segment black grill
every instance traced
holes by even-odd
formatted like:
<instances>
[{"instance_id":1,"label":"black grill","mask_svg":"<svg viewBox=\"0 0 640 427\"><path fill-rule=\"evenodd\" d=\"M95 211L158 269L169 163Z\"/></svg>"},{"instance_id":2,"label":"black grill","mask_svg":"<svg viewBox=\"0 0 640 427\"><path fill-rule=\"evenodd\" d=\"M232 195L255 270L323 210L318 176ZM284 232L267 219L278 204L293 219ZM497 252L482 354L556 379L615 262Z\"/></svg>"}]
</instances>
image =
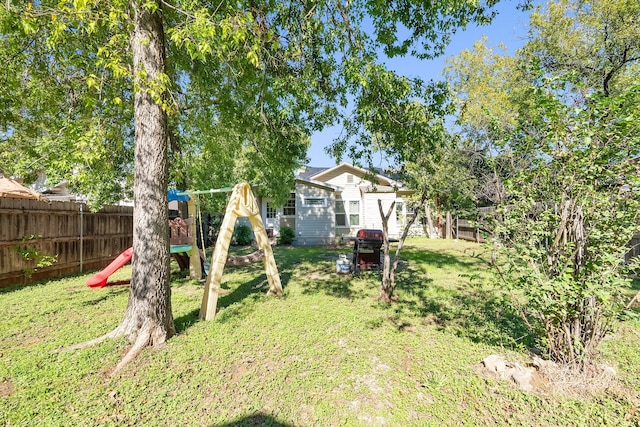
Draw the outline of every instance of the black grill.
<instances>
[{"instance_id":1,"label":"black grill","mask_svg":"<svg viewBox=\"0 0 640 427\"><path fill-rule=\"evenodd\" d=\"M354 239L353 260L353 269L354 275L358 275L361 270L381 270L381 249L383 242L383 231L375 229L361 229L356 234L356 238Z\"/></svg>"}]
</instances>

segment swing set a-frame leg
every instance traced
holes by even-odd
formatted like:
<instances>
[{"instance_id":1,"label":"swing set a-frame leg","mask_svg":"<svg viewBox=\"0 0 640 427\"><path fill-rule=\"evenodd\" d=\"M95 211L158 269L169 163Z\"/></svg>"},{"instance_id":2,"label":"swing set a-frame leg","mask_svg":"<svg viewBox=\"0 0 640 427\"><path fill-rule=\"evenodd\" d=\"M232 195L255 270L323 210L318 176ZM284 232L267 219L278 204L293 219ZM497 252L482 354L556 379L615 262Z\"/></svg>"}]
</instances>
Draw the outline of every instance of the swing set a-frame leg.
<instances>
[{"instance_id":1,"label":"swing set a-frame leg","mask_svg":"<svg viewBox=\"0 0 640 427\"><path fill-rule=\"evenodd\" d=\"M237 218L244 217L248 218L252 226L255 237L259 247L264 253L264 264L269 286L269 295L282 295L282 286L270 243L256 202L250 187L248 183L240 183L235 186L230 197L212 257L209 274L206 281L200 312L200 319L209 320L215 317L221 282L235 225Z\"/></svg>"}]
</instances>

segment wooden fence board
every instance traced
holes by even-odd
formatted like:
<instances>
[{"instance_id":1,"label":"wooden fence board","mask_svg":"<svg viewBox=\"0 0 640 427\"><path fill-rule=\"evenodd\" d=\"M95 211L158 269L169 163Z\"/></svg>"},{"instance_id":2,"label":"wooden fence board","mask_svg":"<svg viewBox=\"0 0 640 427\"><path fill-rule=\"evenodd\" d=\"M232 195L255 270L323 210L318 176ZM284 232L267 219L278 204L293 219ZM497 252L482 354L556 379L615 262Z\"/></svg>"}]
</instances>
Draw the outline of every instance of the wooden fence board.
<instances>
[{"instance_id":1,"label":"wooden fence board","mask_svg":"<svg viewBox=\"0 0 640 427\"><path fill-rule=\"evenodd\" d=\"M107 206L99 212L90 212L86 205L70 202L50 202L24 199L0 198L0 288L16 284L24 284L77 272L100 269L132 244L133 238L133 211L132 207L114 206ZM27 260L20 254L19 249L32 249L44 254L57 256L57 260L53 265L37 269L30 274L26 274L37 266L35 262Z\"/></svg>"}]
</instances>

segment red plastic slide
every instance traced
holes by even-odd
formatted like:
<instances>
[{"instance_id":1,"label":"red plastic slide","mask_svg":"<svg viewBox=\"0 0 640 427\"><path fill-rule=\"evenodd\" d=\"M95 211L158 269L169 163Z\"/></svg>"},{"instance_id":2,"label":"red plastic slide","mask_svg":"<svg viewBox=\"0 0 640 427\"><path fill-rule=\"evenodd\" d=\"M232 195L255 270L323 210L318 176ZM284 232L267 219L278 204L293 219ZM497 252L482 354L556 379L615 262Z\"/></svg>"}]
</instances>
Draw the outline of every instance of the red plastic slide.
<instances>
[{"instance_id":1,"label":"red plastic slide","mask_svg":"<svg viewBox=\"0 0 640 427\"><path fill-rule=\"evenodd\" d=\"M107 285L107 280L109 276L126 264L131 260L133 253L133 249L134 248L130 247L123 252L103 270L89 278L86 283L87 286L93 288L103 287Z\"/></svg>"}]
</instances>

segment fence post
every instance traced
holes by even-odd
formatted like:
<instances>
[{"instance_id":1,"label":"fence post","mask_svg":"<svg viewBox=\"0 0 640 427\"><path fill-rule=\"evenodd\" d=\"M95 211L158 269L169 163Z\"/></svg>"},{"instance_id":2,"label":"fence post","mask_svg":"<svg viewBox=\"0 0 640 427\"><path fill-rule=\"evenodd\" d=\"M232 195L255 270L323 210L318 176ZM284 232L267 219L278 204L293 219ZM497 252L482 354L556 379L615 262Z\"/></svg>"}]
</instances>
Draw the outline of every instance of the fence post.
<instances>
[{"instance_id":1,"label":"fence post","mask_svg":"<svg viewBox=\"0 0 640 427\"><path fill-rule=\"evenodd\" d=\"M446 212L445 229L445 238L448 239L452 239L452 217L450 212Z\"/></svg>"},{"instance_id":2,"label":"fence post","mask_svg":"<svg viewBox=\"0 0 640 427\"><path fill-rule=\"evenodd\" d=\"M455 239L458 240L459 238L459 218L457 214L456 213L455 222L456 226L455 231Z\"/></svg>"},{"instance_id":3,"label":"fence post","mask_svg":"<svg viewBox=\"0 0 640 427\"><path fill-rule=\"evenodd\" d=\"M79 270L81 274L83 271L83 204L79 202L79 239Z\"/></svg>"}]
</instances>

